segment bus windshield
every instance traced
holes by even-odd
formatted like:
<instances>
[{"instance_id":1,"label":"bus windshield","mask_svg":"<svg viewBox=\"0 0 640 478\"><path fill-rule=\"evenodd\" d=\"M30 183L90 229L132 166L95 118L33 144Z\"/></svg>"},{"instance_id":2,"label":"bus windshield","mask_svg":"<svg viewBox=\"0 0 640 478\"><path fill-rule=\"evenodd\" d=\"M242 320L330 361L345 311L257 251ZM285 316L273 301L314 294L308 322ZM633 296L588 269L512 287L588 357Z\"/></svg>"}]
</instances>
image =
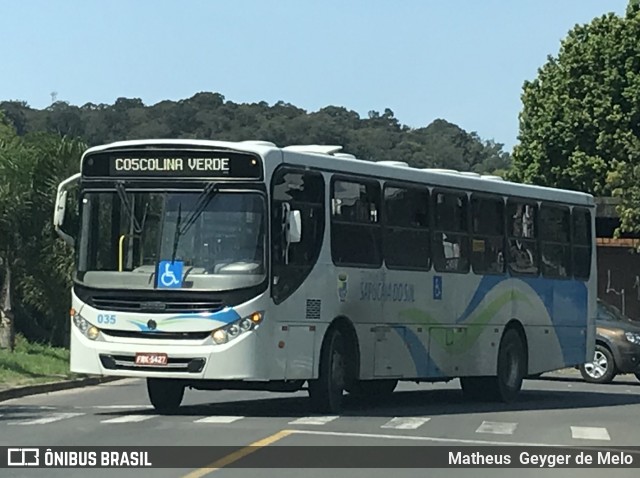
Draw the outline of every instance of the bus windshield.
<instances>
[{"instance_id":1,"label":"bus windshield","mask_svg":"<svg viewBox=\"0 0 640 478\"><path fill-rule=\"evenodd\" d=\"M179 261L183 263L183 288L206 290L226 290L257 285L265 279L265 200L258 192L221 192L210 189L199 192L178 192L132 191L120 189L107 192L85 192L81 199L82 220L78 252L77 282L90 287L154 289L156 268L160 261Z\"/></svg>"}]
</instances>

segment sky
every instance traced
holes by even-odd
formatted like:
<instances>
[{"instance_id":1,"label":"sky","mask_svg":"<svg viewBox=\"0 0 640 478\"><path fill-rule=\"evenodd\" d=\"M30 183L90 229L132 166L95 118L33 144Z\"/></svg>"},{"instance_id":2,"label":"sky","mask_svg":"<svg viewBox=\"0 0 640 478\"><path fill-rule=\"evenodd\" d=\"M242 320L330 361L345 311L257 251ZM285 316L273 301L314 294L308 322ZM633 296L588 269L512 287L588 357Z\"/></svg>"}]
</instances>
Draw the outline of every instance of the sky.
<instances>
[{"instance_id":1,"label":"sky","mask_svg":"<svg viewBox=\"0 0 640 478\"><path fill-rule=\"evenodd\" d=\"M88 102L112 104L118 97L139 98L146 104L189 98L201 91L218 92L233 103L287 102L311 112L330 105L347 107L365 117L369 111L391 109L400 123L419 129L441 117L485 139L503 143L507 152L516 144L523 81L534 79L549 55L557 55L561 41L571 28L609 12L624 14L628 0L281 0L0 0L0 100L20 100L39 110L52 104L52 97L79 106Z\"/></svg>"}]
</instances>

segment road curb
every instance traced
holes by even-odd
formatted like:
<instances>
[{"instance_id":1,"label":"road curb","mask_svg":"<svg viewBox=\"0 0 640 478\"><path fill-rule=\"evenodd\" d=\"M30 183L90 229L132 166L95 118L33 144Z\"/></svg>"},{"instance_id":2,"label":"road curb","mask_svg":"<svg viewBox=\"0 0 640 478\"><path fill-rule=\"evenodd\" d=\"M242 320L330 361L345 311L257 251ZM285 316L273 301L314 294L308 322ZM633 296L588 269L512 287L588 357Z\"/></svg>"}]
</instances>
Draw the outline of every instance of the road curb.
<instances>
[{"instance_id":1,"label":"road curb","mask_svg":"<svg viewBox=\"0 0 640 478\"><path fill-rule=\"evenodd\" d=\"M87 377L87 378L71 380L65 380L19 387L4 390L0 390L0 402L12 399L26 396L39 394L84 387L110 382L123 379L123 377Z\"/></svg>"}]
</instances>

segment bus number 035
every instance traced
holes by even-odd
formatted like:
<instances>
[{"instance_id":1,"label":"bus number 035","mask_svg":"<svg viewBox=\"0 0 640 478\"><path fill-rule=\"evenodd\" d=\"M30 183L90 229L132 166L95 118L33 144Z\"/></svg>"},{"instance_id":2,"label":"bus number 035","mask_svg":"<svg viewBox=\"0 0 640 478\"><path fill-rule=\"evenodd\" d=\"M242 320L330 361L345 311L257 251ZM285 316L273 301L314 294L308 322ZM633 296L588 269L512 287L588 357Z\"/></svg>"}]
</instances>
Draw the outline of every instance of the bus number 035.
<instances>
[{"instance_id":1,"label":"bus number 035","mask_svg":"<svg viewBox=\"0 0 640 478\"><path fill-rule=\"evenodd\" d=\"M98 314L97 319L98 324L112 325L116 323L116 315L108 314Z\"/></svg>"}]
</instances>

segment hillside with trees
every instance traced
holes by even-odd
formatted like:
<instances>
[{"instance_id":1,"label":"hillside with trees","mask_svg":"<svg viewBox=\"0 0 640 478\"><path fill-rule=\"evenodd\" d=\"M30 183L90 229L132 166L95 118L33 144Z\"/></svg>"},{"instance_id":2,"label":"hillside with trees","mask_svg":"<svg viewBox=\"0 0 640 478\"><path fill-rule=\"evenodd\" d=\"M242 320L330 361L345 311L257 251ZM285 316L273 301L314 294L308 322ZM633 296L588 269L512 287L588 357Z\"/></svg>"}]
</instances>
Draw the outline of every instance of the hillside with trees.
<instances>
[{"instance_id":1,"label":"hillside with trees","mask_svg":"<svg viewBox=\"0 0 640 478\"><path fill-rule=\"evenodd\" d=\"M366 118L343 107L329 106L314 112L309 112L288 103L279 102L271 106L265 102L249 104L239 104L229 101L217 93L202 92L182 101L163 101L147 107L140 99L118 98L113 105L88 103L82 106L74 106L60 100L43 110L31 109L26 103L17 101L0 101L0 108L19 136L34 132L47 132L72 138L80 138L90 146L126 139L155 138L191 138L235 141L258 139L271 141L280 146L295 144L341 144L345 151L367 160L390 160L405 161L416 167L443 167L485 173L506 169L509 164L509 154L503 150L503 145L490 140L482 140L476 133L470 132L439 118L426 127L413 129L400 123L389 108L382 113L371 111Z\"/></svg>"}]
</instances>

